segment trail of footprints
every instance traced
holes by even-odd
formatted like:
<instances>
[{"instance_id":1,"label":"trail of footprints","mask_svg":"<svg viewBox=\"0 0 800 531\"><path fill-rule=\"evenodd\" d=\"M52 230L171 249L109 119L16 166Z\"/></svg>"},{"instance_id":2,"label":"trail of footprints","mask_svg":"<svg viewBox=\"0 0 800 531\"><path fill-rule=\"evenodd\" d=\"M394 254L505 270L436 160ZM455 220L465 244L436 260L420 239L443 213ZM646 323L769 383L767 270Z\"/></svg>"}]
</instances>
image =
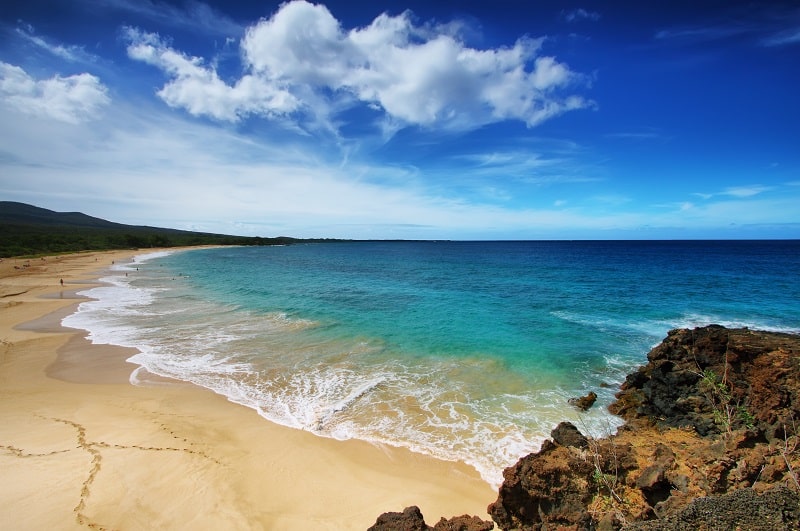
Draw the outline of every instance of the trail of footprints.
<instances>
[{"instance_id":1,"label":"trail of footprints","mask_svg":"<svg viewBox=\"0 0 800 531\"><path fill-rule=\"evenodd\" d=\"M59 450L43 453L29 453L21 449L15 447L11 445L0 445L0 449L5 450L12 455L21 458L45 457L53 455L62 453L66 453L72 451L71 449L63 450Z\"/></svg>"},{"instance_id":2,"label":"trail of footprints","mask_svg":"<svg viewBox=\"0 0 800 531\"><path fill-rule=\"evenodd\" d=\"M55 418L41 419L50 420L67 425L75 429L77 433L77 448L91 454L91 466L87 477L82 483L79 502L73 509L77 522L90 528L104 531L108 528L90 520L85 511L91 491L91 487L101 469L103 456L100 450L108 449L179 452L195 455L208 460L218 465L223 465L219 460L202 451L189 448L110 444L103 441L89 441L86 436L86 429L83 425L67 419ZM11 445L0 445L0 450L4 450L11 455L20 458L48 457L73 451L73 448L58 450L42 453L32 453ZM173 438L187 445L193 445L188 439L178 435L165 424L159 424L159 428L166 432Z\"/></svg>"}]
</instances>

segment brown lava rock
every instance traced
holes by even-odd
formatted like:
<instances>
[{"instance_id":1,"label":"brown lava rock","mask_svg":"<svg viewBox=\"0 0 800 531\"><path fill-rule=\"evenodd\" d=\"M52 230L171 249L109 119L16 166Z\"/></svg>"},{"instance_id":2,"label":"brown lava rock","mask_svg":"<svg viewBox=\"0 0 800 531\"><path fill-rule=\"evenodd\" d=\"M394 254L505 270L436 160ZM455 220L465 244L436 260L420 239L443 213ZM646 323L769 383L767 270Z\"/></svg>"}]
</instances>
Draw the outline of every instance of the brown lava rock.
<instances>
[{"instance_id":1,"label":"brown lava rock","mask_svg":"<svg viewBox=\"0 0 800 531\"><path fill-rule=\"evenodd\" d=\"M387 512L378 517L375 524L368 529L368 531L489 531L494 529L494 523L483 520L476 516L464 515L447 519L442 517L434 527L427 526L420 510L417 506L406 507L403 512Z\"/></svg>"},{"instance_id":2,"label":"brown lava rock","mask_svg":"<svg viewBox=\"0 0 800 531\"><path fill-rule=\"evenodd\" d=\"M627 377L609 410L626 420L617 432L601 439L586 438L570 423L560 423L538 452L525 456L506 470L497 500L487 508L500 530L561 530L622 529L639 530L726 529L771 530L800 529L800 336L714 326L674 330L648 354L648 363ZM371 529L428 529L418 510L384 514ZM488 529L492 527L441 527L461 525L459 519L441 520L434 529ZM408 527L386 527L400 521Z\"/></svg>"},{"instance_id":3,"label":"brown lava rock","mask_svg":"<svg viewBox=\"0 0 800 531\"><path fill-rule=\"evenodd\" d=\"M617 433L597 440L584 438L572 425L562 423L538 452L527 456L505 471L498 498L489 508L489 513L501 529L537 530L550 529L618 529L636 522L682 517L671 529L708 528L713 521L750 523L759 512L772 515L759 519L779 529L793 528L800 465L800 336L712 326L671 331L665 340L648 354L648 364L629 376L609 409L627 421ZM778 487L786 487L779 495L772 492ZM777 499L783 510L773 509ZM745 489L749 494L732 494ZM777 517L784 514L786 525Z\"/></svg>"},{"instance_id":4,"label":"brown lava rock","mask_svg":"<svg viewBox=\"0 0 800 531\"><path fill-rule=\"evenodd\" d=\"M582 397L568 399L568 403L574 406L578 409L582 411L586 411L593 406L597 399L597 394L591 390L588 394Z\"/></svg>"}]
</instances>

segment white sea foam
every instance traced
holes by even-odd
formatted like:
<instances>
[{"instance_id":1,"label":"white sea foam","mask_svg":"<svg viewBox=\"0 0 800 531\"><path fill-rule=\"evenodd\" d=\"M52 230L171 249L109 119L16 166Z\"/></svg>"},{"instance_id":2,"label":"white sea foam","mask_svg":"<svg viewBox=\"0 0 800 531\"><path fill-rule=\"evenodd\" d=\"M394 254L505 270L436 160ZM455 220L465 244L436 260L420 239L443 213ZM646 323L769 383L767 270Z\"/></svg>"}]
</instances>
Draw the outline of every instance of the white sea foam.
<instances>
[{"instance_id":1,"label":"white sea foam","mask_svg":"<svg viewBox=\"0 0 800 531\"><path fill-rule=\"evenodd\" d=\"M678 319L671 322L673 328L690 328L706 326L712 324L716 324L724 326L728 328L747 328L766 331L788 333L800 333L800 327L782 325L762 319L732 319L714 315L690 314L685 314Z\"/></svg>"},{"instance_id":2,"label":"white sea foam","mask_svg":"<svg viewBox=\"0 0 800 531\"><path fill-rule=\"evenodd\" d=\"M566 311L552 311L551 315L573 323L602 330L625 330L659 338L657 344L666 334L670 330L676 328L692 328L716 324L731 328L748 328L769 331L791 333L800 333L800 327L782 325L763 319L741 319L726 317L720 315L687 313L672 319L667 318L655 319L629 320L617 317L593 315Z\"/></svg>"},{"instance_id":3,"label":"white sea foam","mask_svg":"<svg viewBox=\"0 0 800 531\"><path fill-rule=\"evenodd\" d=\"M135 269L136 265L150 261L156 259L165 257L175 253L177 251L167 250L162 251L158 251L137 255L133 258L131 262L121 264L126 267Z\"/></svg>"},{"instance_id":4,"label":"white sea foam","mask_svg":"<svg viewBox=\"0 0 800 531\"><path fill-rule=\"evenodd\" d=\"M324 364L294 369L284 366L278 374L230 359L220 359L204 355L183 359L147 351L130 360L142 364L151 372L185 379L206 387L226 396L232 401L255 409L268 420L336 439L355 438L377 443L403 447L442 459L465 462L478 470L487 482L497 486L502 481L501 472L520 457L537 449L546 435L563 415L564 395L535 397L531 394L470 401L470 395L453 389L453 383L409 367L386 365L356 370ZM519 411L525 411L526 419L519 418Z\"/></svg>"}]
</instances>

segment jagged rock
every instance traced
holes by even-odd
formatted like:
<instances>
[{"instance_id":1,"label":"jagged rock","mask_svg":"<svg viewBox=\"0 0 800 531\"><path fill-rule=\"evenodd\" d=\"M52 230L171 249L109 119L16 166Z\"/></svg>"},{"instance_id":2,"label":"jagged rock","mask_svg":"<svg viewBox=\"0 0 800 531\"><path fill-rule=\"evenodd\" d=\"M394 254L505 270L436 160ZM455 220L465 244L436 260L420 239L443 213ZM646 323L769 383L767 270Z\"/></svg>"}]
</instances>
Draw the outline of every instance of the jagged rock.
<instances>
[{"instance_id":1,"label":"jagged rock","mask_svg":"<svg viewBox=\"0 0 800 531\"><path fill-rule=\"evenodd\" d=\"M494 530L494 523L483 520L476 516L464 515L446 519L443 516L433 528L427 525L420 510L417 506L406 507L403 512L387 512L378 517L375 524L367 530L370 531L486 531Z\"/></svg>"},{"instance_id":2,"label":"jagged rock","mask_svg":"<svg viewBox=\"0 0 800 531\"><path fill-rule=\"evenodd\" d=\"M430 531L431 529L425 522L422 514L420 510L417 506L406 507L402 512L388 512L383 514L378 517L375 524L368 529L368 531Z\"/></svg>"},{"instance_id":3,"label":"jagged rock","mask_svg":"<svg viewBox=\"0 0 800 531\"><path fill-rule=\"evenodd\" d=\"M539 452L529 455L504 471L504 482L500 488L498 499L488 507L488 512L501 529L537 530L562 527L580 529L588 528L592 521L589 506L597 495L614 496L629 490L625 485L629 472L637 468L632 447L628 444L620 444L600 439L590 451L585 447L560 445L547 440ZM637 514L646 506L642 503L631 505L631 509ZM560 432L572 432L569 423L563 423Z\"/></svg>"},{"instance_id":4,"label":"jagged rock","mask_svg":"<svg viewBox=\"0 0 800 531\"><path fill-rule=\"evenodd\" d=\"M595 467L587 459L582 459L578 449L546 441L538 453L529 455L504 471L504 481L500 488L498 499L488 507L488 512L501 529L515 529L526 530L539 529L542 524L586 527L592 520L586 509L592 497L592 493L588 488Z\"/></svg>"},{"instance_id":5,"label":"jagged rock","mask_svg":"<svg viewBox=\"0 0 800 531\"><path fill-rule=\"evenodd\" d=\"M792 419L800 419L800 383L798 367L800 340L796 335L727 328L715 325L701 328L672 330L664 340L648 354L648 364L627 377L609 410L629 421L648 419L664 427L692 427L702 436L716 435L731 428L744 427L747 421L752 421L753 427L765 435L765 439L779 438L784 431L783 426ZM728 404L736 409L729 425L720 422L719 413L722 405L703 377L713 375L717 384L724 385L729 396Z\"/></svg>"},{"instance_id":6,"label":"jagged rock","mask_svg":"<svg viewBox=\"0 0 800 531\"><path fill-rule=\"evenodd\" d=\"M491 531L495 527L493 522L483 520L476 516L463 515L458 517L453 517L447 521L443 516L433 529L435 531Z\"/></svg>"},{"instance_id":7,"label":"jagged rock","mask_svg":"<svg viewBox=\"0 0 800 531\"><path fill-rule=\"evenodd\" d=\"M637 488L642 491L643 496L649 505L655 509L663 507L660 504L671 496L673 489L677 487L671 483L668 473L674 464L675 454L670 448L660 443L656 448L653 455L653 464L643 469L634 483ZM657 510L655 514L659 514Z\"/></svg>"},{"instance_id":8,"label":"jagged rock","mask_svg":"<svg viewBox=\"0 0 800 531\"><path fill-rule=\"evenodd\" d=\"M577 529L618 529L623 523L673 515L685 510L694 499L747 488L755 493L765 491L777 483L795 484L800 464L800 336L710 326L691 330L674 330L648 354L649 363L628 377L610 410L624 417L627 423L615 435L580 445L570 439L580 432L565 422L551 433L556 443L546 441L539 452L525 457L505 471L498 498L488 510L501 529L541 530L562 527Z\"/></svg>"},{"instance_id":9,"label":"jagged rock","mask_svg":"<svg viewBox=\"0 0 800 531\"><path fill-rule=\"evenodd\" d=\"M568 422L561 422L551 433L552 440L561 446L569 446L579 448L588 448L588 439L572 424Z\"/></svg>"},{"instance_id":10,"label":"jagged rock","mask_svg":"<svg viewBox=\"0 0 800 531\"><path fill-rule=\"evenodd\" d=\"M586 411L593 406L597 399L597 394L591 390L588 394L582 397L572 398L568 399L568 403L574 406L578 409L582 411Z\"/></svg>"}]
</instances>

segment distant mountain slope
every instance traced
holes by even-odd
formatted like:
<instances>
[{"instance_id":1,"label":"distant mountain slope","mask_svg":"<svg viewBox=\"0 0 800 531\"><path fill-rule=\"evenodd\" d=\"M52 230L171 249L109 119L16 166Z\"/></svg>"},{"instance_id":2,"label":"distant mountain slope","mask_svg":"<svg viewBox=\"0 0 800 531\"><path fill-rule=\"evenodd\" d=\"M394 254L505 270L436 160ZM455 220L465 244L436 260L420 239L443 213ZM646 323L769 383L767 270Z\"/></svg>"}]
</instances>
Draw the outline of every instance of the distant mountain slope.
<instances>
[{"instance_id":1,"label":"distant mountain slope","mask_svg":"<svg viewBox=\"0 0 800 531\"><path fill-rule=\"evenodd\" d=\"M79 212L58 212L19 202L0 201L0 257L92 250L132 248L186 246L211 244L224 245L264 245L293 243L299 241L293 238L281 237L275 238L245 237L144 226L125 225L90 216Z\"/></svg>"},{"instance_id":2,"label":"distant mountain slope","mask_svg":"<svg viewBox=\"0 0 800 531\"><path fill-rule=\"evenodd\" d=\"M98 228L124 228L125 225L108 221L78 212L57 212L23 203L7 201L0 201L0 224L55 226L87 227Z\"/></svg>"}]
</instances>

